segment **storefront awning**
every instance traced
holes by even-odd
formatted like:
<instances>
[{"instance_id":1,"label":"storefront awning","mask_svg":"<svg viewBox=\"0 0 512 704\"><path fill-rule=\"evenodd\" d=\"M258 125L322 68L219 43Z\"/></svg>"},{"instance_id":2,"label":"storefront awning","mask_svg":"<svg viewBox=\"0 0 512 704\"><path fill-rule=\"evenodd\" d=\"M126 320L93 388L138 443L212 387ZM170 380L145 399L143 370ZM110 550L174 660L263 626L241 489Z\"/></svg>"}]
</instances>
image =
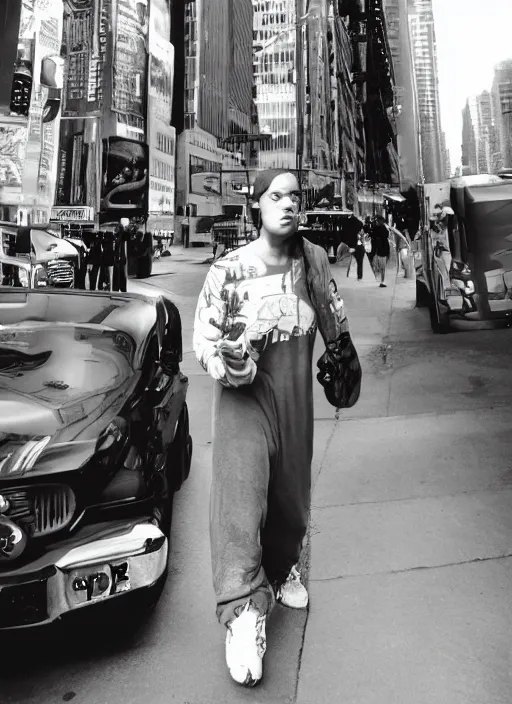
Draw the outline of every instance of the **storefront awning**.
<instances>
[{"instance_id":1,"label":"storefront awning","mask_svg":"<svg viewBox=\"0 0 512 704\"><path fill-rule=\"evenodd\" d=\"M361 203L365 203L383 205L384 201L383 195L379 193L372 194L368 194L358 193L358 201Z\"/></svg>"},{"instance_id":2,"label":"storefront awning","mask_svg":"<svg viewBox=\"0 0 512 704\"><path fill-rule=\"evenodd\" d=\"M398 194L385 193L384 192L383 197L393 201L399 203L405 202L406 200L402 195Z\"/></svg>"},{"instance_id":3,"label":"storefront awning","mask_svg":"<svg viewBox=\"0 0 512 704\"><path fill-rule=\"evenodd\" d=\"M173 215L152 215L150 214L147 221L146 225L147 231L169 230L174 231L174 224L175 220Z\"/></svg>"}]
</instances>

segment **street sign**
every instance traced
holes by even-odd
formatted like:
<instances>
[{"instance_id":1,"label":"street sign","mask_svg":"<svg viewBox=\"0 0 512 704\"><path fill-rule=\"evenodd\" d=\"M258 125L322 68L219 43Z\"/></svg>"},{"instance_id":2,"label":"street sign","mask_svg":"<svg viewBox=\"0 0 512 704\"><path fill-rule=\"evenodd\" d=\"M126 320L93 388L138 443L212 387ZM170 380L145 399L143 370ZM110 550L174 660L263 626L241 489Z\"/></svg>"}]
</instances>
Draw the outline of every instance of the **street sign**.
<instances>
[{"instance_id":1,"label":"street sign","mask_svg":"<svg viewBox=\"0 0 512 704\"><path fill-rule=\"evenodd\" d=\"M52 207L51 212L51 220L61 222L90 222L94 221L94 211L92 207L86 206L72 206L68 207Z\"/></svg>"}]
</instances>

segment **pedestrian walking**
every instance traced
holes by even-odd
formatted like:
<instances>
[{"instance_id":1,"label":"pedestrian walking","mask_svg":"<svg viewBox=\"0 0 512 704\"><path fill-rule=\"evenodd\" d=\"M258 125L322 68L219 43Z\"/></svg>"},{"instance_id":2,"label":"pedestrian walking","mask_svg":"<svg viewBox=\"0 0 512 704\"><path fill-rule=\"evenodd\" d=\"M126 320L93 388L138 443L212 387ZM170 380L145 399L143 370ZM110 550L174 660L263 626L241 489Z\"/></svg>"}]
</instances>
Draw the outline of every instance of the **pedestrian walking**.
<instances>
[{"instance_id":1,"label":"pedestrian walking","mask_svg":"<svg viewBox=\"0 0 512 704\"><path fill-rule=\"evenodd\" d=\"M385 281L387 265L390 254L389 233L384 217L379 215L376 219L376 223L372 230L371 235L374 254L374 259L373 263L376 276L380 275L380 288L386 287Z\"/></svg>"},{"instance_id":2,"label":"pedestrian walking","mask_svg":"<svg viewBox=\"0 0 512 704\"><path fill-rule=\"evenodd\" d=\"M363 278L363 267L364 259L366 254L366 250L364 240L364 231L365 230L361 229L357 236L357 240L353 255L356 261L357 265L357 280L361 281Z\"/></svg>"},{"instance_id":3,"label":"pedestrian walking","mask_svg":"<svg viewBox=\"0 0 512 704\"><path fill-rule=\"evenodd\" d=\"M397 254L397 274L401 266L404 272L404 278L410 278L411 263L410 259L411 243L407 230L402 231L396 226L391 225L387 227L394 236L394 243Z\"/></svg>"},{"instance_id":4,"label":"pedestrian walking","mask_svg":"<svg viewBox=\"0 0 512 704\"><path fill-rule=\"evenodd\" d=\"M226 663L235 682L252 687L262 678L266 641L266 621L276 601L291 608L306 608L309 596L297 568L309 515L313 437L312 355L317 327L327 345L326 353L318 363L327 397L333 368L322 376L321 362L349 335L342 302L332 283L326 252L297 234L301 195L296 177L287 171L270 171L257 176L252 197L259 208L258 239L219 258L210 269L198 301L194 329L194 350L202 366L216 380L213 422L213 464L210 507L210 533L213 580L219 622L226 627ZM350 405L359 395L360 366L354 349L350 365Z\"/></svg>"}]
</instances>

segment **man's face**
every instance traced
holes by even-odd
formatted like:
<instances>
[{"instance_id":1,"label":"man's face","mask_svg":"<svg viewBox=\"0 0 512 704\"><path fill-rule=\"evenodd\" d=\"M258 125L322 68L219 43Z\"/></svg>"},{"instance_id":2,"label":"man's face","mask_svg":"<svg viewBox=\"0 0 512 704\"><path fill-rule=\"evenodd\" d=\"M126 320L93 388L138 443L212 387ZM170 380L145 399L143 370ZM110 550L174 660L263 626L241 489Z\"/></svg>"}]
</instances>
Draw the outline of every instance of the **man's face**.
<instances>
[{"instance_id":1,"label":"man's face","mask_svg":"<svg viewBox=\"0 0 512 704\"><path fill-rule=\"evenodd\" d=\"M285 237L289 237L297 231L299 210L301 197L298 182L295 176L289 172L278 176L273 180L268 189L261 197L259 202L262 226L270 234Z\"/></svg>"}]
</instances>

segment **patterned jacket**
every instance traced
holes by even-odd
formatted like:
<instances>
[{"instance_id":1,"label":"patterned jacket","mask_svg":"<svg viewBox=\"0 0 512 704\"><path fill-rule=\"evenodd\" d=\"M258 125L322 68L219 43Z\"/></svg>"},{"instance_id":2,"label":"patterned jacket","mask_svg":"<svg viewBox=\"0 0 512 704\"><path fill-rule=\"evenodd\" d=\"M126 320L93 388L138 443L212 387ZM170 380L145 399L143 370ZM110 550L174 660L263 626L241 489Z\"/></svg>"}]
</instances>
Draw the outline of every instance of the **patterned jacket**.
<instances>
[{"instance_id":1,"label":"patterned jacket","mask_svg":"<svg viewBox=\"0 0 512 704\"><path fill-rule=\"evenodd\" d=\"M243 358L227 368L227 375L221 375L219 361L219 348L228 335L231 340L238 339L232 323L238 301L236 293L236 281L243 277L242 263L237 257L226 257L213 264L209 271L197 305L194 328L193 344L196 357L205 370L215 379L225 386L236 387L252 383L257 371L257 354L247 354L247 349L243 349ZM336 284L332 276L327 255L324 249L300 237L292 256L292 276L295 281L306 271L306 282L312 305L316 312L318 328L327 348L338 340L341 334L348 331L348 322L345 315L343 302L338 293ZM243 336L239 340L242 345Z\"/></svg>"}]
</instances>

